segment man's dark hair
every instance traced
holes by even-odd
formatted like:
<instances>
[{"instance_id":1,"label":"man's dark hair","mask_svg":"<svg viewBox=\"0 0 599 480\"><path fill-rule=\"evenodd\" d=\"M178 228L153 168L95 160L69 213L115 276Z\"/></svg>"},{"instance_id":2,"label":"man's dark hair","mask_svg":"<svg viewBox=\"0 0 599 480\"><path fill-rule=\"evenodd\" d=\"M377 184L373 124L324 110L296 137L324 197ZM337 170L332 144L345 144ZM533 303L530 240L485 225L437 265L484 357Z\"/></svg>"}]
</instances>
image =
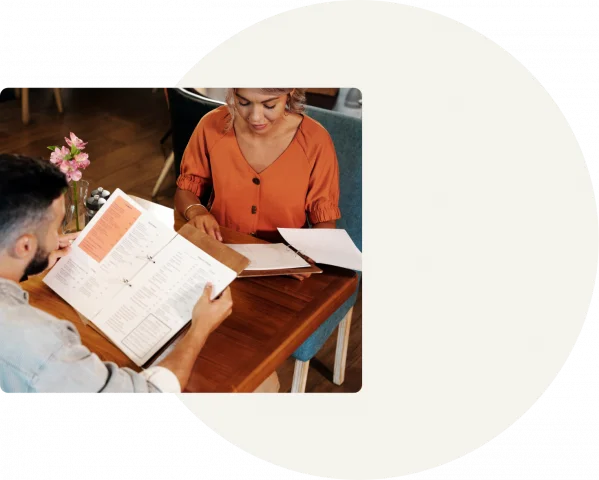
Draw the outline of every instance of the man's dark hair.
<instances>
[{"instance_id":1,"label":"man's dark hair","mask_svg":"<svg viewBox=\"0 0 599 480\"><path fill-rule=\"evenodd\" d=\"M31 227L35 229L45 223L50 206L66 189L68 185L65 174L49 162L19 155L7 154L0 154L0 251L10 246Z\"/></svg>"}]
</instances>

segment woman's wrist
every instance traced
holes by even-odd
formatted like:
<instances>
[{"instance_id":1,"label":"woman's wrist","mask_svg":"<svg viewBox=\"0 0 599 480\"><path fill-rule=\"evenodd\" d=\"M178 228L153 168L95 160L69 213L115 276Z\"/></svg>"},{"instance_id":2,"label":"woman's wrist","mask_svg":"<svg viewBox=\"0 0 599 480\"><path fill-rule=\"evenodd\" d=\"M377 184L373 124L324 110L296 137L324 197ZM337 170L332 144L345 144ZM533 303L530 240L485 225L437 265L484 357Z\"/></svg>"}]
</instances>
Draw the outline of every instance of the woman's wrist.
<instances>
[{"instance_id":1,"label":"woman's wrist","mask_svg":"<svg viewBox=\"0 0 599 480\"><path fill-rule=\"evenodd\" d=\"M209 213L208 209L201 204L189 204L186 208L183 214L184 218L189 221L193 219L193 218L197 216L202 215Z\"/></svg>"}]
</instances>

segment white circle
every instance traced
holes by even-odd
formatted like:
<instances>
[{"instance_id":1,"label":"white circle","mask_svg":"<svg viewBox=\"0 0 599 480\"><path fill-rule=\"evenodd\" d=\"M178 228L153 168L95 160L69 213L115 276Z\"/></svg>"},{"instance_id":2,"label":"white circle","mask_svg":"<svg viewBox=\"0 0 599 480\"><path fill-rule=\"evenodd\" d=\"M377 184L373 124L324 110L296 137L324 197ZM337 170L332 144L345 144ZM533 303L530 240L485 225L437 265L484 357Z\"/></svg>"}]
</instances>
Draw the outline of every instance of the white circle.
<instances>
[{"instance_id":1,"label":"white circle","mask_svg":"<svg viewBox=\"0 0 599 480\"><path fill-rule=\"evenodd\" d=\"M472 451L512 424L543 393L565 361L582 326L591 297L597 262L597 219L590 178L577 142L561 112L540 84L509 53L464 25L421 9L380 2L338 2L302 8L268 19L236 35L205 57L181 80L183 86L358 86L363 92L363 176L364 180L363 389L356 395L181 395L181 399L202 421L233 443L263 459L305 473L338 478L379 478L401 475L434 467Z\"/></svg>"}]
</instances>

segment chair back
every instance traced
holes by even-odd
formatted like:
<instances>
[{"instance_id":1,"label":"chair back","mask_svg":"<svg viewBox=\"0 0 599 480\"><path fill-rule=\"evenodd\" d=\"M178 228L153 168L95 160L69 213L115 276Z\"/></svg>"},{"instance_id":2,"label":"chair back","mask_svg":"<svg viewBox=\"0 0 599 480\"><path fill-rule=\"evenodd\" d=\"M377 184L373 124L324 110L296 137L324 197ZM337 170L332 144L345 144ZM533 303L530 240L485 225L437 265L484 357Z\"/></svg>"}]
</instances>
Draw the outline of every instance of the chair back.
<instances>
[{"instance_id":1,"label":"chair back","mask_svg":"<svg viewBox=\"0 0 599 480\"><path fill-rule=\"evenodd\" d=\"M306 114L321 124L329 133L333 141L338 158L340 181L340 197L339 206L342 217L337 223L337 227L346 230L358 248L362 251L362 123L360 119L335 112L314 107L306 106Z\"/></svg>"},{"instance_id":2,"label":"chair back","mask_svg":"<svg viewBox=\"0 0 599 480\"><path fill-rule=\"evenodd\" d=\"M172 135L172 143L175 162L175 170L177 177L179 176L182 157L186 147L192 134L202 117L219 106L224 105L224 103L206 97L198 93L188 89L178 88L168 88L167 93L170 111Z\"/></svg>"}]
</instances>

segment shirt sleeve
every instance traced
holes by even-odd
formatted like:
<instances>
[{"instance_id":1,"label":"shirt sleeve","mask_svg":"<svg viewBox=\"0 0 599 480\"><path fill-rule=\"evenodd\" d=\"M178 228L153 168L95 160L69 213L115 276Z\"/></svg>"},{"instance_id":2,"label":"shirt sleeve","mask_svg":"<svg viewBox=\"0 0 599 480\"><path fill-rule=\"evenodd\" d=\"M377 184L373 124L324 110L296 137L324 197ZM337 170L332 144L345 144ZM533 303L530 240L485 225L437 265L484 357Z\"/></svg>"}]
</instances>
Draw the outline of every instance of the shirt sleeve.
<instances>
[{"instance_id":1,"label":"shirt sleeve","mask_svg":"<svg viewBox=\"0 0 599 480\"><path fill-rule=\"evenodd\" d=\"M159 366L155 366L141 372L141 375L149 382L150 382L164 393L181 393L181 387L177 376L167 368Z\"/></svg>"},{"instance_id":2,"label":"shirt sleeve","mask_svg":"<svg viewBox=\"0 0 599 480\"><path fill-rule=\"evenodd\" d=\"M37 392L90 392L113 393L123 392L130 393L146 393L180 391L179 383L173 373L163 367L154 367L140 373L128 368L119 368L115 363L103 361L80 342L79 336L75 329L65 321L64 329L59 336L63 339L60 344L40 367L37 373L31 382L32 389ZM174 381L169 374L175 377Z\"/></svg>"},{"instance_id":3,"label":"shirt sleeve","mask_svg":"<svg viewBox=\"0 0 599 480\"><path fill-rule=\"evenodd\" d=\"M307 196L306 199L306 210L309 220L312 225L323 222L335 220L341 218L341 213L339 209L339 170L337 158L333 142L327 132L319 143L315 151L315 159L310 176Z\"/></svg>"},{"instance_id":4,"label":"shirt sleeve","mask_svg":"<svg viewBox=\"0 0 599 480\"><path fill-rule=\"evenodd\" d=\"M190 191L200 199L205 192L212 184L210 162L207 144L207 139L204 118L198 124L193 133L183 154L180 170L180 174L177 180L177 185L179 189Z\"/></svg>"}]
</instances>

